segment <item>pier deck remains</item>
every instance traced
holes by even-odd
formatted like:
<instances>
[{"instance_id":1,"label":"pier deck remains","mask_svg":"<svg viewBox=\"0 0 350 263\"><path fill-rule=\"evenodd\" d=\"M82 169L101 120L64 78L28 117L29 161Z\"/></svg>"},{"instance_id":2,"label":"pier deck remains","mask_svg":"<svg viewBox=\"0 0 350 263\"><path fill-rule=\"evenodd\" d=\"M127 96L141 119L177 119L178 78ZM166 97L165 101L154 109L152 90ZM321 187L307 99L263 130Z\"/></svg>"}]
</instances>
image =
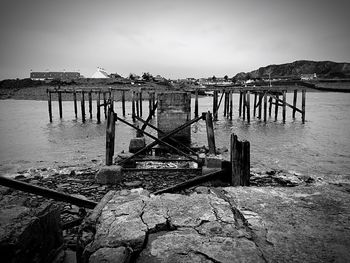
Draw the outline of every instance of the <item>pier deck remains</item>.
<instances>
[{"instance_id":1,"label":"pier deck remains","mask_svg":"<svg viewBox=\"0 0 350 263\"><path fill-rule=\"evenodd\" d=\"M218 113L221 106L225 118L232 120L234 115L249 123L253 117L265 122L271 119L277 121L279 114L282 115L282 122L286 121L287 108L292 109L292 118L295 119L297 112L301 117L302 123L305 123L306 103L306 91L305 87L296 86L291 88L286 86L262 87L235 87L208 87L204 89L188 89L183 91L191 93L194 98L194 104L191 108L195 117L198 117L199 111L199 95L205 92L213 93L212 107L213 117L214 121L218 120ZM134 122L136 121L136 117L141 117L144 112L144 101L148 99L148 114L153 110L159 93L163 93L164 91L158 91L147 88L137 88L133 89L113 88L75 89L64 89L59 87L54 89L47 89L49 121L53 122L53 114L52 107L53 101L58 100L59 118L63 119L63 114L62 95L68 96L75 103L73 108L76 118L78 118L78 98L80 101L81 122L85 122L87 113L86 106L88 109L89 118L93 119L93 101L96 101L96 109L95 111L97 123L101 123L101 108L103 108L103 116L107 119L107 107L110 103L114 103L114 93L117 92L121 93L121 111L120 116L126 116L126 92L131 98L131 115ZM288 103L286 94L292 92L293 94L293 100ZM234 114L233 109L234 102L238 104L238 114ZM233 94L239 94L239 99L235 102L233 98ZM298 93L301 93L301 98L298 103Z\"/></svg>"}]
</instances>

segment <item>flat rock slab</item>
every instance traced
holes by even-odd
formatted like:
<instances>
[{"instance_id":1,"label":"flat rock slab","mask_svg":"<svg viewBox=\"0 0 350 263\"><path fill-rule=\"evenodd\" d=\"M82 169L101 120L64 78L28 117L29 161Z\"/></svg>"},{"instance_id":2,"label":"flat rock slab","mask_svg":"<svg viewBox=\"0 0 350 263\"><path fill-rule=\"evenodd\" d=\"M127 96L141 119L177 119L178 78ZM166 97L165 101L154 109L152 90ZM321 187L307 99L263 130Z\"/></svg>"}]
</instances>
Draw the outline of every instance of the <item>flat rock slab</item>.
<instances>
[{"instance_id":1,"label":"flat rock slab","mask_svg":"<svg viewBox=\"0 0 350 263\"><path fill-rule=\"evenodd\" d=\"M86 221L85 228L81 228L79 244L83 244L81 257L83 262L95 262L103 257L104 262L114 262L113 258L125 258L119 262L291 262L345 262L350 256L349 226L350 206L349 193L345 191L337 191L336 186L330 187L317 186L313 187L279 188L265 187L243 187L209 188L205 191L197 191L190 195L166 194L155 196L142 189L115 191L109 192Z\"/></svg>"}]
</instances>

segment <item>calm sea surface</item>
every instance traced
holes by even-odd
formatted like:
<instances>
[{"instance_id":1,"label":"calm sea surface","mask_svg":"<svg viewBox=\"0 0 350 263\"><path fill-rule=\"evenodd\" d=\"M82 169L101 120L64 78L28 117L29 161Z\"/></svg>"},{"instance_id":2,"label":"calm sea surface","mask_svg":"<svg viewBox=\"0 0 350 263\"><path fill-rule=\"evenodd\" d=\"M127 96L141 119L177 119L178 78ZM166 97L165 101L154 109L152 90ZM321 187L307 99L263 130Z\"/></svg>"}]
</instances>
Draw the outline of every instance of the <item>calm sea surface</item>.
<instances>
[{"instance_id":1,"label":"calm sea surface","mask_svg":"<svg viewBox=\"0 0 350 263\"><path fill-rule=\"evenodd\" d=\"M307 93L306 108L306 124L301 124L301 116L297 113L295 121L291 117L292 111L287 108L287 119L285 124L281 123L281 115L276 123L272 117L266 124L252 117L250 125L238 118L238 95L234 95L234 114L232 122L224 118L222 106L219 112L219 120L214 124L217 147L229 147L231 133L237 134L240 140L249 140L251 144L251 161L252 167L264 169L280 169L297 171L304 174L315 175L325 178L345 177L350 178L350 93ZM96 109L94 104L94 119L89 121L88 108L86 106L87 120L85 124L81 123L79 108L79 119L75 120L72 102L63 102L63 120L59 120L57 102L53 102L53 123L48 122L47 101L1 100L0 105L0 174L12 173L31 167L45 167L57 165L72 165L100 161L104 159L105 135L105 121L97 125L95 115ZM124 124L116 122L116 152L128 149L129 140L135 135L135 131ZM197 145L207 145L205 123L201 121L192 126L192 142ZM200 112L212 111L211 105L212 97L204 97L199 100ZM148 102L144 101L143 107L145 119L148 113ZM115 106L117 113L121 113L121 105L118 101ZM287 101L292 102L292 94L288 94ZM130 103L127 103L127 112L130 113ZM126 119L130 120L131 116L127 115Z\"/></svg>"}]
</instances>

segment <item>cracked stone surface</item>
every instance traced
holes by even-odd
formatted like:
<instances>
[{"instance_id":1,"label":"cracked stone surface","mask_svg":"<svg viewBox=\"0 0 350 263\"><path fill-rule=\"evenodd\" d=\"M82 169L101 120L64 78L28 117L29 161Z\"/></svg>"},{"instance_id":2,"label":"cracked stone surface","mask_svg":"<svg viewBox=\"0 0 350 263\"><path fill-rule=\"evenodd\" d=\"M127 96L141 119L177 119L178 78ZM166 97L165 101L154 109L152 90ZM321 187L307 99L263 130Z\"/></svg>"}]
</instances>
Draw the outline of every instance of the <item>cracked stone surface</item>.
<instances>
[{"instance_id":1,"label":"cracked stone surface","mask_svg":"<svg viewBox=\"0 0 350 263\"><path fill-rule=\"evenodd\" d=\"M336 190L329 187L317 186L312 187L277 188L267 187L241 187L211 188L201 193L194 192L190 195L166 194L155 196L142 189L125 190L109 193L103 204L94 210L94 224L81 232L92 230L93 235L81 234L91 238L80 242L86 245L81 262L96 262L96 258L103 258L104 262L113 262L113 255L126 258L122 262L345 262L350 256L349 225L350 211L349 192Z\"/></svg>"}]
</instances>

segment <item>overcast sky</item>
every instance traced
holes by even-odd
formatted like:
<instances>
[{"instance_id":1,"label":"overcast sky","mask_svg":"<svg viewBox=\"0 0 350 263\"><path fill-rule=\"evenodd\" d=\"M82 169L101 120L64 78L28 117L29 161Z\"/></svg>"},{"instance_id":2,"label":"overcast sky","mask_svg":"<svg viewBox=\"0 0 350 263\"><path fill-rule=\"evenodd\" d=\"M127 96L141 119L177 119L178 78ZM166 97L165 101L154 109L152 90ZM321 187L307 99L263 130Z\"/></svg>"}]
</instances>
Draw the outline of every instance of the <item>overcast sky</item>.
<instances>
[{"instance_id":1,"label":"overcast sky","mask_svg":"<svg viewBox=\"0 0 350 263\"><path fill-rule=\"evenodd\" d=\"M99 66L104 68L110 73L118 73L125 77L131 72L141 75L143 71L155 75L159 74L168 78L223 76L232 76L241 71L250 71L262 66L292 62L299 59L314 60L329 60L339 62L350 62L350 0L220 0L130 0L126 1L110 0L3 0L0 9L0 79L29 77L30 71L77 71L89 78Z\"/></svg>"}]
</instances>

